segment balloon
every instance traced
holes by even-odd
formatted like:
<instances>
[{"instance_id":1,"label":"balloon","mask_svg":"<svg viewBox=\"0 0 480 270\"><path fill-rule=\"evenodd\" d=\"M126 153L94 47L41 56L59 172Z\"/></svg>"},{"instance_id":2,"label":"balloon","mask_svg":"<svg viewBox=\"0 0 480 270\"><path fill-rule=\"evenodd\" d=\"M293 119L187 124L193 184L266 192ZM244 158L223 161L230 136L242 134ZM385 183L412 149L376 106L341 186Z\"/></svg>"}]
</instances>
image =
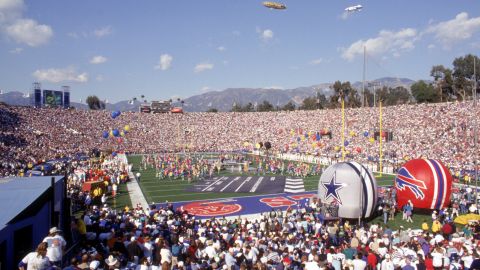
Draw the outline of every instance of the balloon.
<instances>
[{"instance_id":1,"label":"balloon","mask_svg":"<svg viewBox=\"0 0 480 270\"><path fill-rule=\"evenodd\" d=\"M349 144L349 142L347 141L346 142L345 140L344 145L346 148Z\"/></svg>"},{"instance_id":2,"label":"balloon","mask_svg":"<svg viewBox=\"0 0 480 270\"><path fill-rule=\"evenodd\" d=\"M370 143L374 143L375 139L372 137L369 139Z\"/></svg>"},{"instance_id":3,"label":"balloon","mask_svg":"<svg viewBox=\"0 0 480 270\"><path fill-rule=\"evenodd\" d=\"M334 147L335 151L339 151L340 149L340 147L338 146L336 146Z\"/></svg>"},{"instance_id":4,"label":"balloon","mask_svg":"<svg viewBox=\"0 0 480 270\"><path fill-rule=\"evenodd\" d=\"M130 131L130 126L129 125L125 125L124 130L124 131L128 131L126 132Z\"/></svg>"},{"instance_id":5,"label":"balloon","mask_svg":"<svg viewBox=\"0 0 480 270\"><path fill-rule=\"evenodd\" d=\"M118 129L113 129L112 134L116 137L118 137L120 134Z\"/></svg>"},{"instance_id":6,"label":"balloon","mask_svg":"<svg viewBox=\"0 0 480 270\"><path fill-rule=\"evenodd\" d=\"M297 137L297 138L298 143L301 139L300 137Z\"/></svg>"},{"instance_id":7,"label":"balloon","mask_svg":"<svg viewBox=\"0 0 480 270\"><path fill-rule=\"evenodd\" d=\"M114 137L113 131L111 129L109 132L109 136L112 137Z\"/></svg>"},{"instance_id":8,"label":"balloon","mask_svg":"<svg viewBox=\"0 0 480 270\"><path fill-rule=\"evenodd\" d=\"M107 131L103 131L103 135L102 133L103 138L105 138L105 139L109 137L109 132Z\"/></svg>"},{"instance_id":9,"label":"balloon","mask_svg":"<svg viewBox=\"0 0 480 270\"><path fill-rule=\"evenodd\" d=\"M342 218L367 218L374 214L376 207L378 194L377 193L377 183L372 173L362 165L356 162L340 162L328 167L321 176L318 185L318 198L327 203L337 202L339 205L338 212L338 216Z\"/></svg>"},{"instance_id":10,"label":"balloon","mask_svg":"<svg viewBox=\"0 0 480 270\"><path fill-rule=\"evenodd\" d=\"M123 137L125 136L125 132L124 131L120 131L120 136Z\"/></svg>"},{"instance_id":11,"label":"balloon","mask_svg":"<svg viewBox=\"0 0 480 270\"><path fill-rule=\"evenodd\" d=\"M117 141L118 143L122 143L123 141L124 140L120 137L116 139L118 140Z\"/></svg>"},{"instance_id":12,"label":"balloon","mask_svg":"<svg viewBox=\"0 0 480 270\"><path fill-rule=\"evenodd\" d=\"M362 148L361 147L357 147L356 150L359 154L360 153L362 152Z\"/></svg>"},{"instance_id":13,"label":"balloon","mask_svg":"<svg viewBox=\"0 0 480 270\"><path fill-rule=\"evenodd\" d=\"M255 148L260 149L261 147L259 143L256 143L255 146Z\"/></svg>"},{"instance_id":14,"label":"balloon","mask_svg":"<svg viewBox=\"0 0 480 270\"><path fill-rule=\"evenodd\" d=\"M367 131L364 132L364 137L368 137L369 136L369 132Z\"/></svg>"},{"instance_id":15,"label":"balloon","mask_svg":"<svg viewBox=\"0 0 480 270\"><path fill-rule=\"evenodd\" d=\"M413 202L413 208L432 209L442 209L450 204L452 198L450 198L453 180L449 170L440 161L431 159L414 159L405 163L403 167L398 172L398 174L395 179L395 188L397 192L397 201L400 208L404 206L409 201Z\"/></svg>"},{"instance_id":16,"label":"balloon","mask_svg":"<svg viewBox=\"0 0 480 270\"><path fill-rule=\"evenodd\" d=\"M349 133L351 137L357 136L355 135L357 134L353 131L350 131L350 133Z\"/></svg>"},{"instance_id":17,"label":"balloon","mask_svg":"<svg viewBox=\"0 0 480 270\"><path fill-rule=\"evenodd\" d=\"M116 112L117 111L112 111L111 113L111 117L114 119L118 116Z\"/></svg>"},{"instance_id":18,"label":"balloon","mask_svg":"<svg viewBox=\"0 0 480 270\"><path fill-rule=\"evenodd\" d=\"M112 156L114 157L118 155L117 154L116 152L112 152Z\"/></svg>"}]
</instances>

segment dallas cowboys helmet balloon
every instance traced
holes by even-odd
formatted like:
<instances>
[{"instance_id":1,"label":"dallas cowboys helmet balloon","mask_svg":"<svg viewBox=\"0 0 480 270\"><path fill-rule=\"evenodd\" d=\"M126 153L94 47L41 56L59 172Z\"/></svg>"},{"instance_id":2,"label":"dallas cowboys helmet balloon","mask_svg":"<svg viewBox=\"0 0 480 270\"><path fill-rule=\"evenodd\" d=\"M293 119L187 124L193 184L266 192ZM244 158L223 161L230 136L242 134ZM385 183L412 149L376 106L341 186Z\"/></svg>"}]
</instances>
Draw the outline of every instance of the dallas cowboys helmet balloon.
<instances>
[{"instance_id":1,"label":"dallas cowboys helmet balloon","mask_svg":"<svg viewBox=\"0 0 480 270\"><path fill-rule=\"evenodd\" d=\"M413 159L404 164L404 165L399 171L395 179L395 185L397 196L398 207L402 207L410 200L415 208L430 209L440 209L446 207L450 203L450 199L452 182L452 177L448 169L440 161L431 159Z\"/></svg>"},{"instance_id":2,"label":"dallas cowboys helmet balloon","mask_svg":"<svg viewBox=\"0 0 480 270\"><path fill-rule=\"evenodd\" d=\"M344 218L368 218L374 213L377 201L377 183L372 173L364 166L356 162L342 162L329 166L322 175L318 187L318 197L322 202L333 203L338 203L339 207L338 212L338 216Z\"/></svg>"}]
</instances>

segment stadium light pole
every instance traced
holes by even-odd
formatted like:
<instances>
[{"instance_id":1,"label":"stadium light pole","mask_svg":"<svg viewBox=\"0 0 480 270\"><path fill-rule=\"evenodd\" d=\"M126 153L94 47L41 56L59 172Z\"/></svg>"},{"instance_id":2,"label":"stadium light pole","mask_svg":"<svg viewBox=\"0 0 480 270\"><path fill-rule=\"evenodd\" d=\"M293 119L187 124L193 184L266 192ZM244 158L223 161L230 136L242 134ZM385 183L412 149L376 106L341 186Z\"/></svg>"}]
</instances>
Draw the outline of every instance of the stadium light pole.
<instances>
[{"instance_id":1,"label":"stadium light pole","mask_svg":"<svg viewBox=\"0 0 480 270\"><path fill-rule=\"evenodd\" d=\"M363 73L362 90L362 107L365 107L365 86L366 68L366 46L364 46L364 56L363 69Z\"/></svg>"}]
</instances>

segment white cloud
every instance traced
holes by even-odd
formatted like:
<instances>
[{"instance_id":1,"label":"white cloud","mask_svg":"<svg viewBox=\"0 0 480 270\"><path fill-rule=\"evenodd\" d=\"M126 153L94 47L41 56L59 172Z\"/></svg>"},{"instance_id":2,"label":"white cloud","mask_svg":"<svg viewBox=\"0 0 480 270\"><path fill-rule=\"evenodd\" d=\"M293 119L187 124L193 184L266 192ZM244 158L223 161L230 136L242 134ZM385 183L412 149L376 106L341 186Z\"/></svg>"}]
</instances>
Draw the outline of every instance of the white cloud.
<instances>
[{"instance_id":1,"label":"white cloud","mask_svg":"<svg viewBox=\"0 0 480 270\"><path fill-rule=\"evenodd\" d=\"M197 73L202 72L204 71L213 69L214 65L210 63L199 63L201 64L197 64L194 68L194 72Z\"/></svg>"},{"instance_id":2,"label":"white cloud","mask_svg":"<svg viewBox=\"0 0 480 270\"><path fill-rule=\"evenodd\" d=\"M100 38L111 34L112 32L112 27L110 26L106 26L99 29L95 29L93 32L96 37Z\"/></svg>"},{"instance_id":3,"label":"white cloud","mask_svg":"<svg viewBox=\"0 0 480 270\"><path fill-rule=\"evenodd\" d=\"M28 46L35 47L41 45L46 44L53 35L53 31L51 27L47 25L43 25L39 24L34 20L30 19L18 19L12 24L5 27L5 30L8 36L17 42L27 44Z\"/></svg>"},{"instance_id":4,"label":"white cloud","mask_svg":"<svg viewBox=\"0 0 480 270\"><path fill-rule=\"evenodd\" d=\"M54 83L65 82L67 81L85 83L83 82L88 82L88 74L84 72L85 73L79 73L72 67L66 67L68 68L58 69L53 68L47 69L43 69L37 70L33 72L33 76L40 81L46 81Z\"/></svg>"},{"instance_id":5,"label":"white cloud","mask_svg":"<svg viewBox=\"0 0 480 270\"><path fill-rule=\"evenodd\" d=\"M154 69L158 70L158 69L162 70L166 70L170 68L173 58L171 55L167 54L162 54L160 57L158 64L155 67L154 65Z\"/></svg>"},{"instance_id":6,"label":"white cloud","mask_svg":"<svg viewBox=\"0 0 480 270\"><path fill-rule=\"evenodd\" d=\"M107 60L107 58L103 56L94 56L90 61L91 64L101 64L106 62Z\"/></svg>"},{"instance_id":7,"label":"white cloud","mask_svg":"<svg viewBox=\"0 0 480 270\"><path fill-rule=\"evenodd\" d=\"M260 36L262 40L266 42L270 41L274 37L274 33L273 31L269 29L264 29L266 30L261 31L261 36Z\"/></svg>"},{"instance_id":8,"label":"white cloud","mask_svg":"<svg viewBox=\"0 0 480 270\"><path fill-rule=\"evenodd\" d=\"M217 46L217 50L221 52L226 50L227 49L223 46L219 46L218 48Z\"/></svg>"},{"instance_id":9,"label":"white cloud","mask_svg":"<svg viewBox=\"0 0 480 270\"><path fill-rule=\"evenodd\" d=\"M23 50L23 48L18 47L16 48L9 51L9 52L13 54L20 54Z\"/></svg>"},{"instance_id":10,"label":"white cloud","mask_svg":"<svg viewBox=\"0 0 480 270\"><path fill-rule=\"evenodd\" d=\"M25 7L24 2L23 0L0 0L0 24L2 23L9 22L13 21L13 20L21 18L22 13Z\"/></svg>"},{"instance_id":11,"label":"white cloud","mask_svg":"<svg viewBox=\"0 0 480 270\"><path fill-rule=\"evenodd\" d=\"M430 44L426 47L429 49L434 49L436 47L435 44Z\"/></svg>"},{"instance_id":12,"label":"white cloud","mask_svg":"<svg viewBox=\"0 0 480 270\"><path fill-rule=\"evenodd\" d=\"M97 75L96 80L96 81L100 82L104 81L104 76L102 75Z\"/></svg>"},{"instance_id":13,"label":"white cloud","mask_svg":"<svg viewBox=\"0 0 480 270\"><path fill-rule=\"evenodd\" d=\"M427 28L426 32L434 34L435 38L446 48L450 48L453 44L469 39L476 33L480 31L480 17L469 18L468 14L466 12L462 12L457 15L454 19L446 21L431 25Z\"/></svg>"},{"instance_id":14,"label":"white cloud","mask_svg":"<svg viewBox=\"0 0 480 270\"><path fill-rule=\"evenodd\" d=\"M407 28L401 30L397 32L382 30L377 37L366 40L359 40L353 43L347 48L342 48L342 58L350 61L354 59L356 56L363 55L364 47L366 47L368 53L375 55L381 55L389 53L397 57L400 55L400 51L408 51L414 49L414 44L418 39L417 30L412 28Z\"/></svg>"},{"instance_id":15,"label":"white cloud","mask_svg":"<svg viewBox=\"0 0 480 270\"><path fill-rule=\"evenodd\" d=\"M0 29L6 37L18 43L26 44L29 46L34 47L46 44L53 35L53 30L49 25L40 24L35 20L23 17L23 12L25 8L24 0L0 0Z\"/></svg>"},{"instance_id":16,"label":"white cloud","mask_svg":"<svg viewBox=\"0 0 480 270\"><path fill-rule=\"evenodd\" d=\"M317 65L322 63L323 61L323 59L321 58L317 58L319 59L315 59L311 61L310 62L311 65Z\"/></svg>"}]
</instances>

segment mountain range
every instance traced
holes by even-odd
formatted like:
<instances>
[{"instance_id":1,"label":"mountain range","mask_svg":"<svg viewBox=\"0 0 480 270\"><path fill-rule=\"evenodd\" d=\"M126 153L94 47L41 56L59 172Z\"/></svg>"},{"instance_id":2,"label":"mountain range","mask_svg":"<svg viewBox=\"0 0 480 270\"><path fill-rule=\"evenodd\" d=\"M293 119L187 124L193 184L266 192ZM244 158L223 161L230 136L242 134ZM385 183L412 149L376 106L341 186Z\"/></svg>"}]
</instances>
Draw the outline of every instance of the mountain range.
<instances>
[{"instance_id":1,"label":"mountain range","mask_svg":"<svg viewBox=\"0 0 480 270\"><path fill-rule=\"evenodd\" d=\"M290 89L247 88L230 88L220 91L211 91L189 97L184 99L184 111L197 112L206 111L214 108L220 111L228 111L232 108L233 104L244 105L250 102L253 104L262 102L265 100L276 106L282 106L291 101L299 106L305 98L314 96L319 92L327 97L334 93L330 87L334 83L322 83L315 85ZM32 104L32 97L17 91L13 91L0 94L0 102L4 102L11 105L26 106ZM405 78L401 78L385 77L369 82L379 86L395 87L402 86L408 89L416 81ZM132 111L137 111L141 102L137 101L133 102L126 100L111 104L107 103L106 110ZM83 103L71 102L72 106L78 109L88 109L87 105ZM362 82L356 82L351 85L360 91L362 88Z\"/></svg>"}]
</instances>

